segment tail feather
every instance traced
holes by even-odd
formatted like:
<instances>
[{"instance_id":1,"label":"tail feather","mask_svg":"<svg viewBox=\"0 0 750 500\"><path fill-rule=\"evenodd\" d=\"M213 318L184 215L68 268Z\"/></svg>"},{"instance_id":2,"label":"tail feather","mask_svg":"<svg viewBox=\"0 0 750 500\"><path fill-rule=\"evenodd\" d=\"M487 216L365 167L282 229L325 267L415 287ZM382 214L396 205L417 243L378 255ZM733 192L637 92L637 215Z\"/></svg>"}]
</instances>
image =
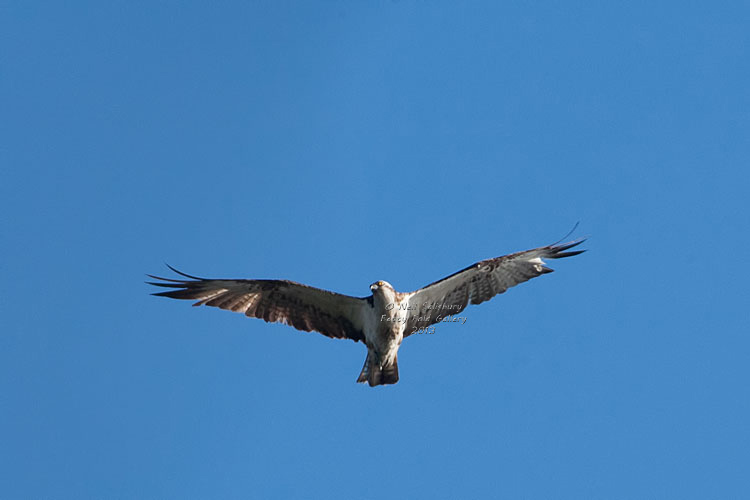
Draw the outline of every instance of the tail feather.
<instances>
[{"instance_id":1,"label":"tail feather","mask_svg":"<svg viewBox=\"0 0 750 500\"><path fill-rule=\"evenodd\" d=\"M358 383L368 382L371 387L379 385L395 384L399 381L397 355L394 357L393 362L381 368L376 354L368 349L368 354L361 372L357 380Z\"/></svg>"},{"instance_id":2,"label":"tail feather","mask_svg":"<svg viewBox=\"0 0 750 500\"><path fill-rule=\"evenodd\" d=\"M384 366L380 373L382 373L381 384L393 384L397 383L399 379L398 366L398 362L397 355L395 355L392 363L387 366Z\"/></svg>"},{"instance_id":3,"label":"tail feather","mask_svg":"<svg viewBox=\"0 0 750 500\"><path fill-rule=\"evenodd\" d=\"M369 376L371 360L371 354L369 349L364 365L360 374L357 380L357 383L363 383L369 380Z\"/></svg>"}]
</instances>

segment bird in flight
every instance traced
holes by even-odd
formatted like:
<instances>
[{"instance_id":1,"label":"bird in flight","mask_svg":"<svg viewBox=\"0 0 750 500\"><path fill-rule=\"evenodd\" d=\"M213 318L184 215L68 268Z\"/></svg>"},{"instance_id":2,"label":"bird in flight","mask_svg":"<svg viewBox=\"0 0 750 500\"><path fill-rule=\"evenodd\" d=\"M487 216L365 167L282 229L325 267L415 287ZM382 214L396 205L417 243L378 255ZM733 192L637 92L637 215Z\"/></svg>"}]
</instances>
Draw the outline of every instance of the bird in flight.
<instances>
[{"instance_id":1,"label":"bird in flight","mask_svg":"<svg viewBox=\"0 0 750 500\"><path fill-rule=\"evenodd\" d=\"M173 279L147 275L159 282L146 282L152 285L175 289L152 294L177 299L196 300L194 306L206 305L237 312L269 322L279 322L303 331L317 331L329 337L363 342L367 348L367 357L357 381L371 386L394 384L399 380L397 353L402 341L411 334L425 332L429 326L454 318L470 304L480 304L516 285L553 271L545 265L544 259L556 259L578 255L586 250L569 251L586 240L580 239L565 243L558 243L481 261L413 292L399 293L386 281L378 281L370 285L371 295L359 298L328 291L286 280L208 279L188 275L168 266L171 270L187 279Z\"/></svg>"}]
</instances>

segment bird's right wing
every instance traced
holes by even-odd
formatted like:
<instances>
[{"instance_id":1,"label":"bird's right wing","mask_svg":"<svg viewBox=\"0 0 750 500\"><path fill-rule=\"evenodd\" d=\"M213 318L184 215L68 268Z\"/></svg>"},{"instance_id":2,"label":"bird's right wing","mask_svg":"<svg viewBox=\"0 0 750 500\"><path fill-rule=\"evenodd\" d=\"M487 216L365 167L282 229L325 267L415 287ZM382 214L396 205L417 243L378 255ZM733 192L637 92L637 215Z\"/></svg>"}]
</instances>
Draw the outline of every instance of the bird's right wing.
<instances>
[{"instance_id":1,"label":"bird's right wing","mask_svg":"<svg viewBox=\"0 0 750 500\"><path fill-rule=\"evenodd\" d=\"M152 294L178 299L197 300L194 306L205 305L243 313L249 317L259 318L267 322L279 322L303 331L316 331L332 338L345 338L364 342L364 328L365 318L371 308L370 303L366 298L358 298L340 294L284 280L205 279L187 275L169 266L175 272L189 279L171 279L147 275L161 282L148 282L152 285L176 289Z\"/></svg>"}]
</instances>

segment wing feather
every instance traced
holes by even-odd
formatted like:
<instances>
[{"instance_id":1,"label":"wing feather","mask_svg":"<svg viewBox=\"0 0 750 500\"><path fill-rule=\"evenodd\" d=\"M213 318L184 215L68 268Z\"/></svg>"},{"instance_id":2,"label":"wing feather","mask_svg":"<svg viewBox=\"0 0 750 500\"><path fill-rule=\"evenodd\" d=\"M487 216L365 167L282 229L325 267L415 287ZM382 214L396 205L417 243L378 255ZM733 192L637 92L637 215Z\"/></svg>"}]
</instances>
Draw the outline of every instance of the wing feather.
<instances>
[{"instance_id":1,"label":"wing feather","mask_svg":"<svg viewBox=\"0 0 750 500\"><path fill-rule=\"evenodd\" d=\"M574 256L582 253L586 250L566 251L582 243L586 239L580 239L562 244L554 244L478 262L460 271L411 293L408 299L409 306L414 308L407 322L405 337L419 328L440 322L445 316L458 314L470 304L479 304L488 300L512 287L553 270L545 266L543 259L556 259Z\"/></svg>"},{"instance_id":2,"label":"wing feather","mask_svg":"<svg viewBox=\"0 0 750 500\"><path fill-rule=\"evenodd\" d=\"M243 313L249 317L259 318L267 322L279 322L303 331L317 331L331 338L347 338L356 341L364 341L364 318L370 307L366 298L358 298L332 292L285 280L206 279L188 275L168 266L175 272L189 279L173 279L147 275L153 279L161 281L147 283L156 286L175 289L152 294L154 295L186 300L196 300L194 306L205 305Z\"/></svg>"}]
</instances>

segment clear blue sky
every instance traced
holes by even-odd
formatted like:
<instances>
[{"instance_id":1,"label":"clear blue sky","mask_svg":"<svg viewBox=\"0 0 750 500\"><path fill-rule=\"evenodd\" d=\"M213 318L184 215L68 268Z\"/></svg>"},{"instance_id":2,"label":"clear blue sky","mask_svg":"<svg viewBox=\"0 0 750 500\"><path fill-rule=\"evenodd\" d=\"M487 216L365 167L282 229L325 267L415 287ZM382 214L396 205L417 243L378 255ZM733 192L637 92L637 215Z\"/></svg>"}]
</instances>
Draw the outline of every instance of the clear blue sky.
<instances>
[{"instance_id":1,"label":"clear blue sky","mask_svg":"<svg viewBox=\"0 0 750 500\"><path fill-rule=\"evenodd\" d=\"M750 493L750 359L748 282L750 147L750 7L745 2L504 2L211 2L5 2L0 3L1 330L0 347L0 497L5 498L641 498L739 498ZM369 295L369 283L384 278L401 291L411 291L481 259L547 244L563 236L576 222L590 252L551 264L557 270L466 312L467 322L406 339L399 354L401 382L373 389L354 383L365 358L365 346L150 295L144 273L168 275L164 262L200 276L289 279L356 296Z\"/></svg>"}]
</instances>

